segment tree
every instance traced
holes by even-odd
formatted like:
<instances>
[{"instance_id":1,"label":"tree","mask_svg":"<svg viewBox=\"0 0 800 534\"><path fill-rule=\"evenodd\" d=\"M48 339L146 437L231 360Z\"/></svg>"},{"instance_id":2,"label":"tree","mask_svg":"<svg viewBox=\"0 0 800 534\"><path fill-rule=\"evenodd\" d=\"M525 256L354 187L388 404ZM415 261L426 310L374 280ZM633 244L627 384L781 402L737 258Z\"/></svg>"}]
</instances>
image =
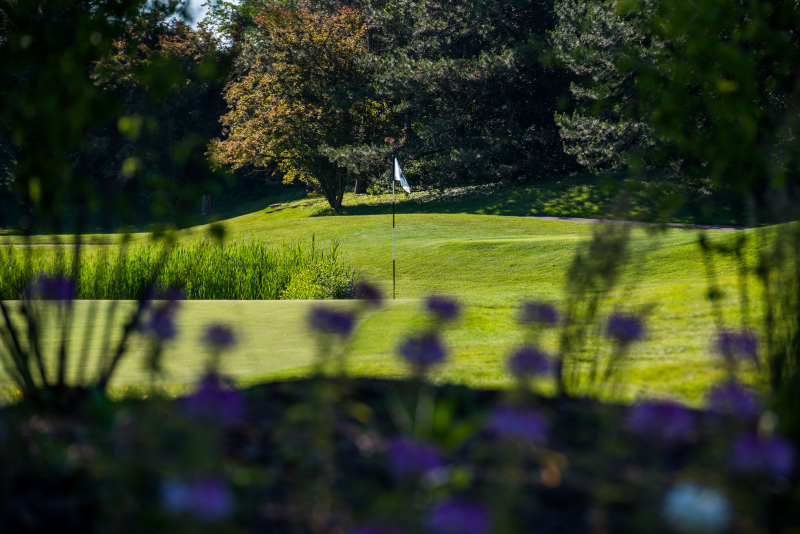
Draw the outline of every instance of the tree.
<instances>
[{"instance_id":1,"label":"tree","mask_svg":"<svg viewBox=\"0 0 800 534\"><path fill-rule=\"evenodd\" d=\"M468 0L462 3L445 0L355 0L346 4L355 7L367 25L369 82L384 115L365 127L364 135L350 143L327 148L329 158L358 178L388 182L389 155L393 152L405 160L404 167L422 187L442 187L507 180L530 180L543 175L568 173L578 168L574 158L564 153L553 116L567 96L571 74L561 67L549 65L546 56L547 34L555 25L551 0ZM212 12L213 23L239 51L239 68L250 70L253 64L253 51L261 46L254 29L254 14L269 0L243 0L236 4L221 1ZM336 14L345 3L341 0L308 0L307 7L319 13Z\"/></svg>"},{"instance_id":2,"label":"tree","mask_svg":"<svg viewBox=\"0 0 800 534\"><path fill-rule=\"evenodd\" d=\"M637 85L641 112L659 135L674 144L680 157L692 162L690 172L710 177L717 186L742 199L750 197L756 222L765 222L772 214L776 200L788 208L800 198L800 145L797 141L799 109L797 66L800 62L800 9L793 0L778 0L774 2L741 2L737 0L663 0L650 19L653 35L665 44L651 63L629 61L629 67L639 70ZM799 217L795 208L793 212L784 216Z\"/></svg>"},{"instance_id":3,"label":"tree","mask_svg":"<svg viewBox=\"0 0 800 534\"><path fill-rule=\"evenodd\" d=\"M638 89L635 84L639 70L631 68L633 56L637 67L652 63L664 44L653 37L650 21L658 0L645 0L635 12L623 11L625 1L583 0L559 0L554 8L558 22L550 37L555 58L578 77L570 89L578 107L571 113L557 113L555 117L567 153L575 155L579 163L590 168L624 167L638 160L651 161L654 150L660 145L646 118L639 113Z\"/></svg>"},{"instance_id":4,"label":"tree","mask_svg":"<svg viewBox=\"0 0 800 534\"><path fill-rule=\"evenodd\" d=\"M331 159L331 149L365 140L374 124L381 121L386 111L369 93L369 74L364 62L367 51L367 29L353 9L343 8L335 13L314 12L306 6L295 8L276 5L266 8L255 20L258 31L253 60L246 75L230 84L225 91L230 111L221 119L228 135L211 143L210 153L216 162L238 168L248 164L263 167L276 163L285 176L286 184L297 178L323 194L333 209L340 208L346 184L353 180L353 176Z\"/></svg>"},{"instance_id":5,"label":"tree","mask_svg":"<svg viewBox=\"0 0 800 534\"><path fill-rule=\"evenodd\" d=\"M140 18L132 23L123 38L115 42L112 52L97 63L94 73L96 84L104 90L117 96L122 103L119 116L93 138L96 175L105 177L104 186L125 191L131 196L153 195L155 213L163 218L177 206L190 206L195 213L202 192L206 192L221 180L210 170L205 153L207 143L220 134L219 117L224 113L225 103L220 94L224 87L229 56L220 46L215 34L202 23L195 30L181 20Z\"/></svg>"},{"instance_id":6,"label":"tree","mask_svg":"<svg viewBox=\"0 0 800 534\"><path fill-rule=\"evenodd\" d=\"M377 70L375 87L381 98L392 105L393 127L386 135L396 143L383 149L383 154L398 148L407 161L408 169L427 185L442 187L507 180L520 181L576 170L574 158L564 154L553 118L560 99L566 96L571 76L565 69L547 64L545 56L547 37L555 22L551 1L520 2L516 0L470 0L463 2L436 0L364 1L365 20L369 23L371 50Z\"/></svg>"}]
</instances>

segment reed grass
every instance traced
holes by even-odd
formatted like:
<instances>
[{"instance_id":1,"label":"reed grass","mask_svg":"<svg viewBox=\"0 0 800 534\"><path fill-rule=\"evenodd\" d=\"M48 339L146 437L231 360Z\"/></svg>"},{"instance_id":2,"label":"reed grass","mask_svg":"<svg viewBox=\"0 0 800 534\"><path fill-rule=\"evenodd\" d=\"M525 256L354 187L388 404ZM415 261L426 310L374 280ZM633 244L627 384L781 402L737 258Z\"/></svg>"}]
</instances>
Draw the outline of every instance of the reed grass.
<instances>
[{"instance_id":1,"label":"reed grass","mask_svg":"<svg viewBox=\"0 0 800 534\"><path fill-rule=\"evenodd\" d=\"M0 300L20 299L31 281L42 275L67 277L76 280L76 298L81 299L136 299L148 290L157 296L177 287L186 299L209 300L269 300L289 298L298 293L295 289L288 296L284 293L291 282L308 279L311 271L316 284L329 278L335 282L320 285L332 288L327 294L316 291L314 298L343 298L352 284L354 272L338 261L338 241L332 240L328 246L319 246L314 238L305 242L283 242L275 245L259 239L243 240L222 244L205 238L192 242L169 245L155 242L97 248L82 247L78 273L73 271L75 249L68 247L56 249L11 246L0 251Z\"/></svg>"}]
</instances>

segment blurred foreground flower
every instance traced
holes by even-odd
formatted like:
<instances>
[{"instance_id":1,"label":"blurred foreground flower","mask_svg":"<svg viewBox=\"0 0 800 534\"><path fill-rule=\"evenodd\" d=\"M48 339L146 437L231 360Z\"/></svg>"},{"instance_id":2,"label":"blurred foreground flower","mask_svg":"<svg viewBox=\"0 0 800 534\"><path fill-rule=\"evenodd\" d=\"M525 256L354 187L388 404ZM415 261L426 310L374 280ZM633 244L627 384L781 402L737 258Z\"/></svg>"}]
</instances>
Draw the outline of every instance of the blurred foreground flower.
<instances>
[{"instance_id":1,"label":"blurred foreground flower","mask_svg":"<svg viewBox=\"0 0 800 534\"><path fill-rule=\"evenodd\" d=\"M755 336L751 333L746 331L739 331L727 330L720 333L716 341L716 351L730 362L740 358L756 361L757 357L757 345Z\"/></svg>"},{"instance_id":2,"label":"blurred foreground flower","mask_svg":"<svg viewBox=\"0 0 800 534\"><path fill-rule=\"evenodd\" d=\"M29 299L37 297L45 300L70 301L74 299L75 295L75 285L72 280L62 276L39 275L31 285L28 290Z\"/></svg>"},{"instance_id":3,"label":"blurred foreground flower","mask_svg":"<svg viewBox=\"0 0 800 534\"><path fill-rule=\"evenodd\" d=\"M548 425L546 419L538 412L528 409L518 409L507 406L499 406L490 413L487 422L487 429L493 434L501 439L534 443L542 443L546 441L548 432Z\"/></svg>"},{"instance_id":4,"label":"blurred foreground flower","mask_svg":"<svg viewBox=\"0 0 800 534\"><path fill-rule=\"evenodd\" d=\"M446 321L453 320L457 318L460 312L459 306L457 302L449 298L441 296L430 296L426 302L426 309L439 320Z\"/></svg>"},{"instance_id":5,"label":"blurred foreground flower","mask_svg":"<svg viewBox=\"0 0 800 534\"><path fill-rule=\"evenodd\" d=\"M369 304L377 306L382 305L383 297L382 293L378 287L369 283L361 281L356 287L356 298L364 301Z\"/></svg>"},{"instance_id":6,"label":"blurred foreground flower","mask_svg":"<svg viewBox=\"0 0 800 534\"><path fill-rule=\"evenodd\" d=\"M426 522L431 532L435 534L489 534L491 530L491 524L489 515L481 505L467 501L455 499L448 499L433 507L427 515Z\"/></svg>"},{"instance_id":7,"label":"blurred foreground flower","mask_svg":"<svg viewBox=\"0 0 800 534\"><path fill-rule=\"evenodd\" d=\"M219 324L213 324L208 327L203 338L203 342L210 346L213 350L223 350L231 347L236 344L236 339L233 330L226 326Z\"/></svg>"},{"instance_id":8,"label":"blurred foreground flower","mask_svg":"<svg viewBox=\"0 0 800 534\"><path fill-rule=\"evenodd\" d=\"M196 391L190 396L183 399L183 409L185 414L193 417L215 421L223 424L239 420L244 412L244 398L237 389L227 387L216 373L209 373L203 377Z\"/></svg>"},{"instance_id":9,"label":"blurred foreground flower","mask_svg":"<svg viewBox=\"0 0 800 534\"><path fill-rule=\"evenodd\" d=\"M545 326L555 325L558 321L558 313L553 305L541 302L529 302L524 304L521 310L519 318L519 322L525 324L537 324Z\"/></svg>"},{"instance_id":10,"label":"blurred foreground flower","mask_svg":"<svg viewBox=\"0 0 800 534\"><path fill-rule=\"evenodd\" d=\"M445 458L435 446L417 441L404 437L396 437L390 441L387 452L387 458L390 472L397 478L418 476L444 466Z\"/></svg>"},{"instance_id":11,"label":"blurred foreground flower","mask_svg":"<svg viewBox=\"0 0 800 534\"><path fill-rule=\"evenodd\" d=\"M609 318L606 331L608 336L621 344L625 344L640 340L644 337L644 325L641 318L634 315L619 313L614 313Z\"/></svg>"},{"instance_id":12,"label":"blurred foreground flower","mask_svg":"<svg viewBox=\"0 0 800 534\"><path fill-rule=\"evenodd\" d=\"M794 467L795 459L795 450L789 441L778 436L760 437L753 435L742 435L734 442L731 448L731 466L734 471L747 474L758 474L774 478L790 476Z\"/></svg>"},{"instance_id":13,"label":"blurred foreground flower","mask_svg":"<svg viewBox=\"0 0 800 534\"><path fill-rule=\"evenodd\" d=\"M420 370L424 370L430 366L441 363L445 360L446 355L445 350L434 331L425 333L407 338L399 347L399 352L401 357L414 367Z\"/></svg>"},{"instance_id":14,"label":"blurred foreground flower","mask_svg":"<svg viewBox=\"0 0 800 534\"><path fill-rule=\"evenodd\" d=\"M204 521L215 521L223 519L229 515L233 508L233 497L225 481L217 477L206 477L190 481L179 479L171 479L164 482L162 486L162 506L169 513L174 515L187 514Z\"/></svg>"},{"instance_id":15,"label":"blurred foreground flower","mask_svg":"<svg viewBox=\"0 0 800 534\"><path fill-rule=\"evenodd\" d=\"M676 403L670 402L648 401L638 404L630 409L626 418L626 427L632 433L642 438L664 442L669 444L689 439L694 435L695 429L694 417L691 411Z\"/></svg>"},{"instance_id":16,"label":"blurred foreground flower","mask_svg":"<svg viewBox=\"0 0 800 534\"><path fill-rule=\"evenodd\" d=\"M744 419L753 419L759 415L760 407L758 399L752 391L744 386L732 380L719 383L709 391L707 398L708 408L715 412L729 414Z\"/></svg>"},{"instance_id":17,"label":"blurred foreground flower","mask_svg":"<svg viewBox=\"0 0 800 534\"><path fill-rule=\"evenodd\" d=\"M715 490L693 482L684 482L675 485L665 497L662 510L663 516L669 526L677 532L689 534L713 534L725 531L729 525L731 512L729 503L723 495Z\"/></svg>"},{"instance_id":18,"label":"blurred foreground flower","mask_svg":"<svg viewBox=\"0 0 800 534\"><path fill-rule=\"evenodd\" d=\"M545 353L535 347L529 346L518 349L508 360L508 366L512 374L516 377L522 379L546 375L551 371L552 367L551 361Z\"/></svg>"},{"instance_id":19,"label":"blurred foreground flower","mask_svg":"<svg viewBox=\"0 0 800 534\"><path fill-rule=\"evenodd\" d=\"M345 335L349 334L352 329L354 321L353 316L350 312L333 310L323 307L315 307L311 312L309 319L309 324L313 330L323 333Z\"/></svg>"},{"instance_id":20,"label":"blurred foreground flower","mask_svg":"<svg viewBox=\"0 0 800 534\"><path fill-rule=\"evenodd\" d=\"M149 317L145 323L143 330L153 335L161 341L166 341L172 339L176 336L176 328L174 318L174 306L165 304L155 308L151 311Z\"/></svg>"}]
</instances>

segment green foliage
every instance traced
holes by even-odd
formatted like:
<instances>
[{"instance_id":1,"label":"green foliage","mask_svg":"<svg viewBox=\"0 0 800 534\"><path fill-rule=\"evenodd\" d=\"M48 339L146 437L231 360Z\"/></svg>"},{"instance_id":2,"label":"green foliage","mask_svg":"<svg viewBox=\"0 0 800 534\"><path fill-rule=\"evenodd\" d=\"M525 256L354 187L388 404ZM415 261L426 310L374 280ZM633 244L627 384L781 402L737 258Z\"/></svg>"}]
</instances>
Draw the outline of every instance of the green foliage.
<instances>
[{"instance_id":1,"label":"green foliage","mask_svg":"<svg viewBox=\"0 0 800 534\"><path fill-rule=\"evenodd\" d=\"M329 299L341 299L352 298L355 290L354 281L354 273L352 269L339 264L333 259L325 259L309 266L302 270L296 270L292 276L291 280L282 293L280 298L289 300L300 299L310 300Z\"/></svg>"},{"instance_id":2,"label":"green foliage","mask_svg":"<svg viewBox=\"0 0 800 534\"><path fill-rule=\"evenodd\" d=\"M790 201L799 182L800 160L795 132L798 126L796 66L800 60L800 11L794 1L786 0L771 3L699 0L688 2L664 0L652 18L653 35L666 44L650 64L631 63L630 67L641 70L637 85L641 92L642 111L660 135L677 147L679 157L686 159L695 173L711 177L716 184L740 197L751 196L756 224L775 216L796 218L797 212Z\"/></svg>"},{"instance_id":3,"label":"green foliage","mask_svg":"<svg viewBox=\"0 0 800 534\"><path fill-rule=\"evenodd\" d=\"M555 24L550 1L523 3L512 0L473 0L459 3L431 0L421 2L369 0L346 4L356 9L368 28L368 54L358 59L367 76L347 90L374 94L373 121L362 135L341 143L328 143L324 155L352 176L384 186L388 185L388 158L393 151L405 162L403 166L418 186L440 188L508 179L523 180L554 172L563 173L575 169L573 158L564 154L553 119L560 97L566 94L570 78L565 69L550 67L543 56L548 32ZM228 2L211 13L216 28L228 30L227 37L240 52L240 69L254 69L263 44L255 16L270 3L253 0L235 6ZM344 2L319 0L302 5L332 16L344 6Z\"/></svg>"},{"instance_id":4,"label":"green foliage","mask_svg":"<svg viewBox=\"0 0 800 534\"><path fill-rule=\"evenodd\" d=\"M298 178L323 194L333 209L340 207L345 186L351 179L344 170L329 158L329 149L365 140L384 114L381 104L373 100L365 90L367 75L362 60L367 52L367 31L355 11L345 8L334 14L310 11L306 6L294 9L281 6L267 8L256 18L257 40L247 75L229 85L225 91L230 110L221 120L226 127L226 136L211 143L210 151L217 163L230 165L235 169L247 165L266 167L276 164L284 174L287 184Z\"/></svg>"},{"instance_id":5,"label":"green foliage","mask_svg":"<svg viewBox=\"0 0 800 534\"><path fill-rule=\"evenodd\" d=\"M255 300L289 298L346 298L351 296L354 272L337 261L338 244L334 242L329 248L319 248L312 239L311 245L285 242L273 247L260 240L239 241L220 245L206 240L172 246L157 244L137 244L115 250L100 249L85 254L77 285L77 299L136 299L150 290L162 295L172 288L179 288L187 299ZM70 275L69 259L60 254L45 250L11 247L0 251L0 260L3 266L0 281L0 299L19 299L30 280L40 275Z\"/></svg>"},{"instance_id":6,"label":"green foliage","mask_svg":"<svg viewBox=\"0 0 800 534\"><path fill-rule=\"evenodd\" d=\"M633 58L639 63L652 64L664 43L654 39L650 25L650 18L658 4L657 0L649 0L636 4L637 9L632 13L626 1L580 0L560 0L554 7L557 24L550 37L554 58L578 77L570 89L578 107L571 113L563 112L555 115L566 152L575 156L579 163L590 168L623 167L639 160L652 161L653 152L658 142L646 118L638 114L638 91L635 84L639 71L630 67Z\"/></svg>"}]
</instances>

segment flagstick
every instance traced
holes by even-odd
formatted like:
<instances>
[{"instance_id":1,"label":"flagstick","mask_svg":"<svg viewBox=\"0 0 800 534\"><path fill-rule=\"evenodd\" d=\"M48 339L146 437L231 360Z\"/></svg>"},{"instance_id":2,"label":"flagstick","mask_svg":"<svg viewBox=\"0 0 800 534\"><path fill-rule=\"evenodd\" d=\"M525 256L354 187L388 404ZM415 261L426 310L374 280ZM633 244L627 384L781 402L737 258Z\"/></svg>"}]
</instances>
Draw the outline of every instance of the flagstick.
<instances>
[{"instance_id":1,"label":"flagstick","mask_svg":"<svg viewBox=\"0 0 800 534\"><path fill-rule=\"evenodd\" d=\"M395 183L394 168L395 164L393 154L392 156L392 201L393 199L392 208L392 218L393 240L393 300L396 299L396 268L395 245Z\"/></svg>"}]
</instances>

